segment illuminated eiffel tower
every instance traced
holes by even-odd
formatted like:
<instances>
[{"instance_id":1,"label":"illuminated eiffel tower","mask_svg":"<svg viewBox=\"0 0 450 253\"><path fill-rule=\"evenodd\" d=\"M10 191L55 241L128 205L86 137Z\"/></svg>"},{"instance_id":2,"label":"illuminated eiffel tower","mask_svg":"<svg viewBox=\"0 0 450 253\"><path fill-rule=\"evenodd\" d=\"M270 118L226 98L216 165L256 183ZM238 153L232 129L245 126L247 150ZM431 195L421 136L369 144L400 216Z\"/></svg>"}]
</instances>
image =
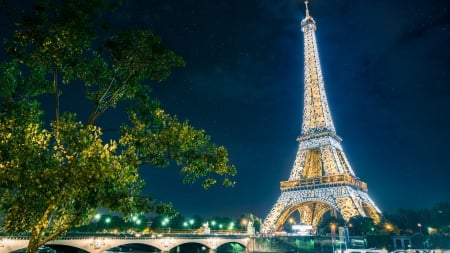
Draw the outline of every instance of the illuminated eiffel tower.
<instances>
[{"instance_id":1,"label":"illuminated eiffel tower","mask_svg":"<svg viewBox=\"0 0 450 253\"><path fill-rule=\"evenodd\" d=\"M297 138L299 145L295 161L289 179L280 183L281 195L264 221L262 228L262 233L269 233L279 231L290 216L297 212L301 223L311 225L315 229L323 216L328 212L332 215L340 217L347 221L354 216L371 217L377 224L380 220L380 212L367 193L367 184L357 178L346 157L340 144L342 140L336 133L327 101L317 47L315 33L316 23L309 13L308 1L305 1L306 9L306 16L301 22L301 28L304 34L304 105L301 135Z\"/></svg>"}]
</instances>

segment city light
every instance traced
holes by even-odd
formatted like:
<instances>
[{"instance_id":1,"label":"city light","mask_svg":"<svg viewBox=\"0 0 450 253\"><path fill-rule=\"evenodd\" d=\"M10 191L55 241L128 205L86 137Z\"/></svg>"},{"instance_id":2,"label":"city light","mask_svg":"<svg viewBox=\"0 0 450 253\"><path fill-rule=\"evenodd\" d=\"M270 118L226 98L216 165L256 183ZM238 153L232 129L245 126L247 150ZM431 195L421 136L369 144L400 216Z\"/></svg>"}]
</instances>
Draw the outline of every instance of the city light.
<instances>
[{"instance_id":1,"label":"city light","mask_svg":"<svg viewBox=\"0 0 450 253\"><path fill-rule=\"evenodd\" d=\"M384 229L385 227L386 231L390 232L393 231L394 228L392 224L388 223L385 223Z\"/></svg>"},{"instance_id":2,"label":"city light","mask_svg":"<svg viewBox=\"0 0 450 253\"><path fill-rule=\"evenodd\" d=\"M161 226L165 226L169 224L169 220L167 217L163 219L161 224L163 225Z\"/></svg>"},{"instance_id":3,"label":"city light","mask_svg":"<svg viewBox=\"0 0 450 253\"><path fill-rule=\"evenodd\" d=\"M231 222L229 225L228 229L231 230L233 230L235 225L234 222Z\"/></svg>"}]
</instances>

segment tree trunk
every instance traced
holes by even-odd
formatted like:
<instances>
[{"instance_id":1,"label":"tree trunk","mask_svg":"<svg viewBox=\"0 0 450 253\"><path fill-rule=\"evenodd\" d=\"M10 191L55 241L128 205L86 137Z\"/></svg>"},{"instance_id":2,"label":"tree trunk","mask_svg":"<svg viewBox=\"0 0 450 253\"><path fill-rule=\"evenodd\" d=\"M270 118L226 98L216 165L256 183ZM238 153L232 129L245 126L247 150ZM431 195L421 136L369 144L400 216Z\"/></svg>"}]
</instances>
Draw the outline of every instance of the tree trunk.
<instances>
[{"instance_id":1,"label":"tree trunk","mask_svg":"<svg viewBox=\"0 0 450 253\"><path fill-rule=\"evenodd\" d=\"M27 247L26 253L34 253L38 252L39 246L40 248L39 241L40 241L38 235L33 232L31 235L28 246Z\"/></svg>"}]
</instances>

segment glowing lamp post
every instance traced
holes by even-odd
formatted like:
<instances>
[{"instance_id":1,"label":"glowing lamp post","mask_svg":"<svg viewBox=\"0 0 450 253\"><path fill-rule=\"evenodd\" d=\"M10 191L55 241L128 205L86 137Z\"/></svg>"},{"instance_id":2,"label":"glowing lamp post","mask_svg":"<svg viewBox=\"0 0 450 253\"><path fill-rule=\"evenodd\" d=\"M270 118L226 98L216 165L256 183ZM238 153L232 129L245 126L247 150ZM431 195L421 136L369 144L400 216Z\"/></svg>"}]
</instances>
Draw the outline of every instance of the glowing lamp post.
<instances>
[{"instance_id":1,"label":"glowing lamp post","mask_svg":"<svg viewBox=\"0 0 450 253\"><path fill-rule=\"evenodd\" d=\"M164 218L161 224L162 224L164 231L165 229L165 227L169 225L169 220L166 216L166 218ZM170 234L170 228L169 226L168 231Z\"/></svg>"},{"instance_id":2,"label":"glowing lamp post","mask_svg":"<svg viewBox=\"0 0 450 253\"><path fill-rule=\"evenodd\" d=\"M211 229L212 232L216 226L217 222L216 224L216 221L212 220L210 223L211 225L210 229ZM216 229L217 231L217 228Z\"/></svg>"},{"instance_id":3,"label":"glowing lamp post","mask_svg":"<svg viewBox=\"0 0 450 253\"><path fill-rule=\"evenodd\" d=\"M247 227L249 221L245 218L244 217L241 221L241 224L240 222L243 231L245 231L245 230Z\"/></svg>"},{"instance_id":4,"label":"glowing lamp post","mask_svg":"<svg viewBox=\"0 0 450 253\"><path fill-rule=\"evenodd\" d=\"M229 229L232 233L235 225L234 222L231 222L229 225L228 229Z\"/></svg>"},{"instance_id":5,"label":"glowing lamp post","mask_svg":"<svg viewBox=\"0 0 450 253\"><path fill-rule=\"evenodd\" d=\"M333 243L335 241L336 229L336 224L332 223L331 222L330 227L332 239Z\"/></svg>"},{"instance_id":6,"label":"glowing lamp post","mask_svg":"<svg viewBox=\"0 0 450 253\"><path fill-rule=\"evenodd\" d=\"M185 221L183 222L183 226L185 230L192 229L192 227L194 224L194 220L192 219L188 220L190 221Z\"/></svg>"},{"instance_id":7,"label":"glowing lamp post","mask_svg":"<svg viewBox=\"0 0 450 253\"><path fill-rule=\"evenodd\" d=\"M141 224L141 220L139 219L137 219L133 222L138 226Z\"/></svg>"},{"instance_id":8,"label":"glowing lamp post","mask_svg":"<svg viewBox=\"0 0 450 253\"><path fill-rule=\"evenodd\" d=\"M288 220L291 225L292 225L296 224L295 219L291 217L292 218L288 218L290 219Z\"/></svg>"},{"instance_id":9,"label":"glowing lamp post","mask_svg":"<svg viewBox=\"0 0 450 253\"><path fill-rule=\"evenodd\" d=\"M97 233L98 231L98 223L99 223L101 218L101 214L97 214L99 213L95 214L93 221L95 222L95 229Z\"/></svg>"},{"instance_id":10,"label":"glowing lamp post","mask_svg":"<svg viewBox=\"0 0 450 253\"><path fill-rule=\"evenodd\" d=\"M334 245L336 238L336 224L332 223L330 225L332 244L331 242L332 246L333 252L335 251L334 249Z\"/></svg>"},{"instance_id":11,"label":"glowing lamp post","mask_svg":"<svg viewBox=\"0 0 450 253\"><path fill-rule=\"evenodd\" d=\"M109 231L109 225L111 222L111 218L109 217L108 216L105 220L106 226L108 229Z\"/></svg>"},{"instance_id":12,"label":"glowing lamp post","mask_svg":"<svg viewBox=\"0 0 450 253\"><path fill-rule=\"evenodd\" d=\"M141 223L141 220L139 219L137 215L135 215L132 217L132 221L138 228Z\"/></svg>"}]
</instances>

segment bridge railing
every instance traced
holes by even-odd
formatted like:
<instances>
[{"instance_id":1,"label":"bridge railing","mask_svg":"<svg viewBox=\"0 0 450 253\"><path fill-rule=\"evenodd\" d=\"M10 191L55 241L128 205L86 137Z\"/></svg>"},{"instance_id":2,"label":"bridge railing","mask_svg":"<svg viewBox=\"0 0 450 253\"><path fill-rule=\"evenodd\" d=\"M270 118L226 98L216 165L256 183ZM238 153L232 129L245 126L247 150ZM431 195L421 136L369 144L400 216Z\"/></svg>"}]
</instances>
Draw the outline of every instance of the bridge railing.
<instances>
[{"instance_id":1,"label":"bridge railing","mask_svg":"<svg viewBox=\"0 0 450 253\"><path fill-rule=\"evenodd\" d=\"M216 233L204 234L182 233L171 233L149 234L126 234L104 233L72 233L57 237L55 240L80 240L88 238L98 237L109 238L117 240L126 240L133 239L140 240L138 239L146 240L150 239L167 238L167 237L174 238L185 238L189 239L196 238L204 238L219 237L223 238L236 239L248 237L245 233ZM31 236L25 235L1 235L0 233L0 238L3 238L13 240L29 240Z\"/></svg>"}]
</instances>

